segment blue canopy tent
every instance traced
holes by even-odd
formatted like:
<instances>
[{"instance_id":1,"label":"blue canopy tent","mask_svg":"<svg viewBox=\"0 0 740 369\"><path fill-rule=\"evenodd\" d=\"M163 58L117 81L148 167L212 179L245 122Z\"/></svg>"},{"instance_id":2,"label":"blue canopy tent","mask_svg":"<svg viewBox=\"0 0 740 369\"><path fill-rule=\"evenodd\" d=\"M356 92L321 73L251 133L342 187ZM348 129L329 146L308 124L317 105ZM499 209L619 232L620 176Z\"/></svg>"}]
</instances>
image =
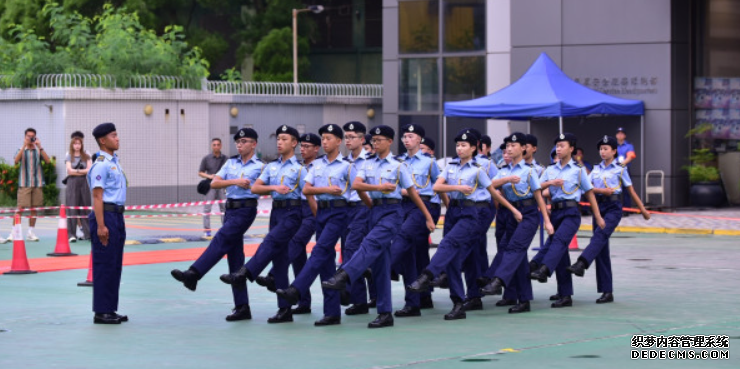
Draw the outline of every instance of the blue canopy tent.
<instances>
[{"instance_id":1,"label":"blue canopy tent","mask_svg":"<svg viewBox=\"0 0 740 369\"><path fill-rule=\"evenodd\" d=\"M546 53L542 53L522 77L510 85L490 95L472 100L444 103L443 139L446 143L446 120L447 116L488 119L527 120L534 118L559 118L559 132L563 132L563 117L598 115L620 115L641 116L641 137L644 137L644 103L639 100L622 99L590 89L570 79ZM644 139L641 139L641 151L644 152ZM446 158L446 150L442 150ZM642 162L640 168L645 168Z\"/></svg>"}]
</instances>

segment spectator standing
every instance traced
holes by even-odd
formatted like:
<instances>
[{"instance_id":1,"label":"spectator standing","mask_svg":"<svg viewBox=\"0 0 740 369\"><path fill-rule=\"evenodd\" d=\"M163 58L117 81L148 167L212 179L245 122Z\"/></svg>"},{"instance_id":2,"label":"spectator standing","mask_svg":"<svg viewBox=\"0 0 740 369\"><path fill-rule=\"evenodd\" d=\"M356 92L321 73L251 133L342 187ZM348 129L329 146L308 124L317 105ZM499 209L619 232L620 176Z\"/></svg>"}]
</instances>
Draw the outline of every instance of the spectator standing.
<instances>
[{"instance_id":1,"label":"spectator standing","mask_svg":"<svg viewBox=\"0 0 740 369\"><path fill-rule=\"evenodd\" d=\"M213 138L211 142L211 153L207 155L202 159L198 175L202 178L213 180L214 176L226 162L227 158L221 153L222 143L219 138ZM211 232L210 215L212 208L212 204L206 204L204 207L203 226L205 230L204 237L211 237ZM207 201L223 200L225 197L224 190L211 188L205 195ZM219 204L220 212L223 214L225 207L223 203ZM222 225L223 223L223 216L221 215Z\"/></svg>"},{"instance_id":2,"label":"spectator standing","mask_svg":"<svg viewBox=\"0 0 740 369\"><path fill-rule=\"evenodd\" d=\"M89 169L92 165L91 157L84 147L83 138L74 135L70 142L69 151L65 158L66 173L67 171L65 202L67 206L74 206L87 207L91 206L91 192L88 184L86 178ZM90 239L89 219L85 218L75 218L71 216L82 215L87 211L78 209L69 209L70 216L67 220L67 228L70 233L69 242L77 242L76 232L78 220L81 226L83 235L81 240L85 240Z\"/></svg>"}]
</instances>

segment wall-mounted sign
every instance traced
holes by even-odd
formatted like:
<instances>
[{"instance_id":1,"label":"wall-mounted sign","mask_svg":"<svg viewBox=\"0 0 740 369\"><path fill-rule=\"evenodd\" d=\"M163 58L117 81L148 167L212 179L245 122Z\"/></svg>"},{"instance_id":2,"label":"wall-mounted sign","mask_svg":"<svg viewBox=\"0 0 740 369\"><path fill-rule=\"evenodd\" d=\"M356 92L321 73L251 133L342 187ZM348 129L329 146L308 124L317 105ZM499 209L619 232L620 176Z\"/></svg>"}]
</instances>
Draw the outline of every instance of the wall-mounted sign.
<instances>
[{"instance_id":1,"label":"wall-mounted sign","mask_svg":"<svg viewBox=\"0 0 740 369\"><path fill-rule=\"evenodd\" d=\"M591 76L589 77L578 77L574 78L575 82L582 84L584 86L603 93L613 95L635 95L658 94L658 77L654 76L608 77Z\"/></svg>"}]
</instances>

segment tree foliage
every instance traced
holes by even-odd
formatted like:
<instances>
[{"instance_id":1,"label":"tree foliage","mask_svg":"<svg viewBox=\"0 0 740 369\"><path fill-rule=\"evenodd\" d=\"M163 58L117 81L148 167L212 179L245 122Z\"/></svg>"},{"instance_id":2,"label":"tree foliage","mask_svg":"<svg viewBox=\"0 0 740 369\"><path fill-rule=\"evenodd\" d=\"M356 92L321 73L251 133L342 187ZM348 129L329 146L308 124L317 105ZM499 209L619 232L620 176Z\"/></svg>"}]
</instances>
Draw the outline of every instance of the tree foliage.
<instances>
[{"instance_id":1,"label":"tree foliage","mask_svg":"<svg viewBox=\"0 0 740 369\"><path fill-rule=\"evenodd\" d=\"M292 43L292 29L288 27L279 29L275 29L269 32L257 45L253 54L256 68L254 78L257 81L293 82ZM304 38L299 38L298 43L298 47L299 57L298 61L299 75L306 75L309 65L307 54L309 48L308 41Z\"/></svg>"},{"instance_id":2,"label":"tree foliage","mask_svg":"<svg viewBox=\"0 0 740 369\"><path fill-rule=\"evenodd\" d=\"M194 87L198 86L201 79L208 76L208 62L202 58L200 48L189 48L184 35L182 26L166 26L161 36L142 25L137 13L130 13L124 8L115 8L109 4L104 6L102 14L92 17L85 16L77 12L68 12L56 3L48 3L40 12L48 21L50 39L37 35L34 30L20 24L10 27L11 40L0 39L0 74L13 75L13 85L33 86L37 74L69 73L74 74L101 74L115 76L120 87L125 87L131 76L152 74L178 76L182 77Z\"/></svg>"}]
</instances>

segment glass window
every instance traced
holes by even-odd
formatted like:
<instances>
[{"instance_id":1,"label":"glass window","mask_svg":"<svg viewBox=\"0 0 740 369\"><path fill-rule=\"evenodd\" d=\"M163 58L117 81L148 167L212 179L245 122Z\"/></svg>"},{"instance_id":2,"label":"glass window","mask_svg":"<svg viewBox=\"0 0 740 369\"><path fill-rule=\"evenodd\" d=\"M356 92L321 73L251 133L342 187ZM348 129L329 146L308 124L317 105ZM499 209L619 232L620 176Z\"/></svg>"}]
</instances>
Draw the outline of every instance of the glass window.
<instances>
[{"instance_id":1,"label":"glass window","mask_svg":"<svg viewBox=\"0 0 740 369\"><path fill-rule=\"evenodd\" d=\"M444 4L444 50L453 52L460 51L472 51L485 49L485 4L484 0L446 0Z\"/></svg>"},{"instance_id":2,"label":"glass window","mask_svg":"<svg viewBox=\"0 0 740 369\"><path fill-rule=\"evenodd\" d=\"M485 65L485 57L482 56L478 57L460 57L444 58L443 76L444 80L444 102L452 101L467 100L482 97L485 93L486 76Z\"/></svg>"},{"instance_id":3,"label":"glass window","mask_svg":"<svg viewBox=\"0 0 740 369\"><path fill-rule=\"evenodd\" d=\"M438 68L437 59L431 58L423 59L401 59L401 80L399 86L399 109L403 111L435 111L439 109L439 91Z\"/></svg>"},{"instance_id":4,"label":"glass window","mask_svg":"<svg viewBox=\"0 0 740 369\"><path fill-rule=\"evenodd\" d=\"M422 53L437 52L439 49L439 3L437 0L425 1L407 1L399 2L399 53Z\"/></svg>"},{"instance_id":5,"label":"glass window","mask_svg":"<svg viewBox=\"0 0 740 369\"><path fill-rule=\"evenodd\" d=\"M424 127L425 137L431 138L439 146L441 142L440 131L441 133L441 123L439 115L399 115L399 129L407 124L418 124ZM405 153L406 149L401 139L398 139L398 154ZM435 156L440 159L441 156L441 145L435 151Z\"/></svg>"}]
</instances>

